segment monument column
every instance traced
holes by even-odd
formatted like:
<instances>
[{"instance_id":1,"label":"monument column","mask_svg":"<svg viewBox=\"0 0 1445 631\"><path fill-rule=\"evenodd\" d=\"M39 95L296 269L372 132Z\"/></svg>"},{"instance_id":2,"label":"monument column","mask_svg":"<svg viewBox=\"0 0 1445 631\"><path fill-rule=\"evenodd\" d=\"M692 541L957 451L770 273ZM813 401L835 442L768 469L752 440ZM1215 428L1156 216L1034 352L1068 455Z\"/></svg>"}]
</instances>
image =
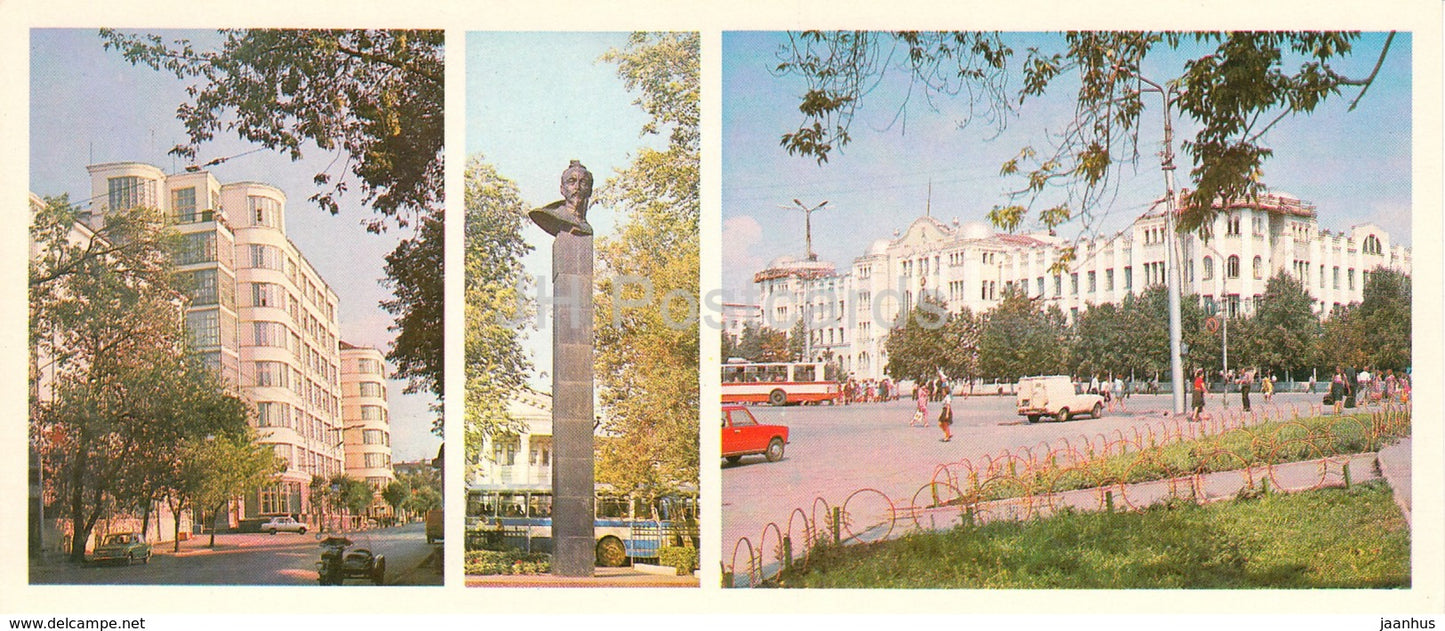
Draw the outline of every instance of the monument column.
<instances>
[{"instance_id":1,"label":"monument column","mask_svg":"<svg viewBox=\"0 0 1445 631\"><path fill-rule=\"evenodd\" d=\"M593 379L593 236L560 233L553 244L553 287L561 301L554 302L553 397L553 509L552 526L554 542L553 573L562 576L592 576L595 558L594 518Z\"/></svg>"},{"instance_id":2,"label":"monument column","mask_svg":"<svg viewBox=\"0 0 1445 631\"><path fill-rule=\"evenodd\" d=\"M586 220L586 212L592 189L592 176L579 161L573 160L562 176L561 191L565 199L531 211L528 217L553 236L553 307L552 426L553 430L552 487L553 491L552 524L553 550L552 573L559 576L593 577L595 564L594 507L593 392L594 386L593 353L593 230Z\"/></svg>"}]
</instances>

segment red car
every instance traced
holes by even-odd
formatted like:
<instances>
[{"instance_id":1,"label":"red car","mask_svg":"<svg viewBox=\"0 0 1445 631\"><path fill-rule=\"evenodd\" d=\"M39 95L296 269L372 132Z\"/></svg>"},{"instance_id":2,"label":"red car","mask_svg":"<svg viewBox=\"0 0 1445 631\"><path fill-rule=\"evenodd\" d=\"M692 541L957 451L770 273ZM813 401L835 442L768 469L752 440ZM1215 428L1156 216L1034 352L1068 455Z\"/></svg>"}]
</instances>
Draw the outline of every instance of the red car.
<instances>
[{"instance_id":1,"label":"red car","mask_svg":"<svg viewBox=\"0 0 1445 631\"><path fill-rule=\"evenodd\" d=\"M737 463L744 455L763 454L769 462L775 462L783 458L785 445L788 440L788 428L784 426L759 424L748 409L742 406L723 406L722 411L722 433L721 440L723 456L730 463Z\"/></svg>"}]
</instances>

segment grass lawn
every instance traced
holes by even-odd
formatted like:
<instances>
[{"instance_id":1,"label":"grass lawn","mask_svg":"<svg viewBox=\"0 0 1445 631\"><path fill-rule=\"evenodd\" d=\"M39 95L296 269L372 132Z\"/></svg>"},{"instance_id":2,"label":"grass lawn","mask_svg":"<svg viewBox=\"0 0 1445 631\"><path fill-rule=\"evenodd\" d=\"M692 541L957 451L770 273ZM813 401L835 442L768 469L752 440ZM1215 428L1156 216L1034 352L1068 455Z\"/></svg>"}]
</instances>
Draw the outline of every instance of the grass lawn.
<instances>
[{"instance_id":1,"label":"grass lawn","mask_svg":"<svg viewBox=\"0 0 1445 631\"><path fill-rule=\"evenodd\" d=\"M1407 588L1410 584L1410 545L1408 528L1385 483L1376 482L1352 487L1220 502L1204 506L1180 503L1133 513L1069 513L1038 521L994 523L939 533L914 534L892 542L816 549L807 569L785 572L776 584L785 587L908 588L1212 588Z\"/></svg>"},{"instance_id":2,"label":"grass lawn","mask_svg":"<svg viewBox=\"0 0 1445 631\"><path fill-rule=\"evenodd\" d=\"M1409 411L1393 411L1389 413L1314 417L1271 422L1231 430L1215 435L1072 463L1045 464L1037 471L1015 478L1019 484L994 485L982 490L976 499L987 500L1030 494L1038 494L1171 478L1197 473L1234 470L1257 465L1284 463L1336 455L1376 451L1389 441L1409 434ZM969 479L963 488L968 492L975 482Z\"/></svg>"}]
</instances>

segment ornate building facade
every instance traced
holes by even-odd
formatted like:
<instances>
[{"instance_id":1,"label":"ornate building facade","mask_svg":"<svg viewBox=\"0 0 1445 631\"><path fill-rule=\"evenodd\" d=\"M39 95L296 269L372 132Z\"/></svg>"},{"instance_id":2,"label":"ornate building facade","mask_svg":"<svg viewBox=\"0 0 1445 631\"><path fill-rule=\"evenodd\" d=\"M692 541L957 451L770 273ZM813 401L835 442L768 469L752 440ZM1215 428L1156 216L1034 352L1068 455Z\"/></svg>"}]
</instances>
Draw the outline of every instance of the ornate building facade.
<instances>
[{"instance_id":1,"label":"ornate building facade","mask_svg":"<svg viewBox=\"0 0 1445 631\"><path fill-rule=\"evenodd\" d=\"M809 358L834 362L857 378L882 378L887 361L884 345L887 335L925 294L941 299L952 310L986 311L996 305L1010 289L1059 308L1072 319L1092 305L1121 302L1125 296L1165 282L1165 211L1158 204L1119 233L1075 241L1048 234L1000 234L981 223L946 223L929 216L919 217L905 230L875 241L844 273L835 272L830 263L782 257L754 277L757 311L736 309L761 325L790 330L801 317L807 324ZM1361 298L1369 271L1382 267L1411 273L1410 248L1393 244L1387 232L1369 223L1334 232L1319 227L1316 206L1288 194L1276 193L1221 209L1211 224L1207 241L1194 234L1180 235L1182 289L1231 316L1248 315L1270 277L1282 271L1301 279L1321 316ZM1075 259L1059 274L1053 268L1070 246ZM724 318L724 326L741 326Z\"/></svg>"}]
</instances>

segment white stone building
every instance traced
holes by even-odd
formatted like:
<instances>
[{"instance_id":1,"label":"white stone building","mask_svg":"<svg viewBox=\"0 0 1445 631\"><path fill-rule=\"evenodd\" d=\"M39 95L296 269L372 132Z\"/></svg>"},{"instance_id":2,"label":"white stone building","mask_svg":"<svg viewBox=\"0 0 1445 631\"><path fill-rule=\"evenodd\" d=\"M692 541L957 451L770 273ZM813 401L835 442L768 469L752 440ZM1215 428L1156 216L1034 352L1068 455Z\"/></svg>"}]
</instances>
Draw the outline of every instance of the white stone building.
<instances>
[{"instance_id":1,"label":"white stone building","mask_svg":"<svg viewBox=\"0 0 1445 631\"><path fill-rule=\"evenodd\" d=\"M1159 203L1120 233L1075 241L1044 233L1020 235L996 233L984 223L946 223L929 216L920 217L895 237L878 239L842 273L834 272L831 264L780 258L754 277L759 309L764 325L789 331L800 316L808 322L810 359L834 361L858 378L881 378L887 362L883 343L889 331L925 292L943 300L951 310L985 311L998 304L1006 290L1013 289L1060 309L1072 319L1093 304L1115 303L1165 280L1165 212ZM1322 317L1334 309L1361 300L1364 281L1371 270L1383 267L1411 273L1410 249L1392 243L1387 232L1368 222L1337 233L1320 229L1315 206L1292 196L1278 192L1251 203L1233 204L1215 217L1207 241L1192 234L1180 237L1183 293L1196 294L1231 315L1247 315L1271 276L1283 270L1301 278ZM1063 274L1051 271L1061 254L1073 245L1076 257Z\"/></svg>"}]
</instances>

